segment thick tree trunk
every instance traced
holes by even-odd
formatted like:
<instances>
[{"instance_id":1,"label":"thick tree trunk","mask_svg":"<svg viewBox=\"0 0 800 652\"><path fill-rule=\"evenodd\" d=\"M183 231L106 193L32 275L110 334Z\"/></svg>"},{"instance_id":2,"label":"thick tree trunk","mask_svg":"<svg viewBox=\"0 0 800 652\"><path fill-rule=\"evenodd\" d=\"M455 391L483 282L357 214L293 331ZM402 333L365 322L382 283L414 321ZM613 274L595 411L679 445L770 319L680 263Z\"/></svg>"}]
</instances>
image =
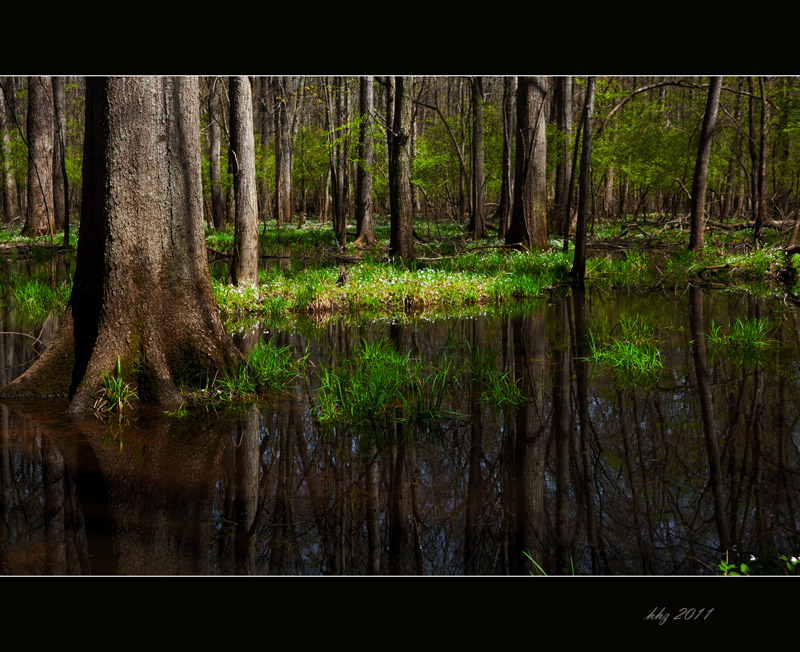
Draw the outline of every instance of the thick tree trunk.
<instances>
[{"instance_id":1,"label":"thick tree trunk","mask_svg":"<svg viewBox=\"0 0 800 652\"><path fill-rule=\"evenodd\" d=\"M223 196L221 174L221 132L220 127L221 115L220 102L217 85L222 83L222 79L214 78L211 83L209 91L209 160L212 207L212 218L215 230L225 229L225 202Z\"/></svg>"},{"instance_id":2,"label":"thick tree trunk","mask_svg":"<svg viewBox=\"0 0 800 652\"><path fill-rule=\"evenodd\" d=\"M82 211L76 269L72 292L61 327L52 344L28 371L0 391L0 396L29 398L69 394L71 413L89 412L101 385L101 373L112 371L120 357L124 381L136 383L140 400L171 406L181 401L174 377L187 369L212 375L219 369L227 369L241 356L223 327L210 285L202 216L198 88L196 78L142 77L105 78L87 78Z\"/></svg>"},{"instance_id":3,"label":"thick tree trunk","mask_svg":"<svg viewBox=\"0 0 800 652\"><path fill-rule=\"evenodd\" d=\"M701 252L704 246L705 205L706 185L711 146L717 115L722 81L722 77L711 77L710 81L706 107L701 130L691 196L690 235L689 249L697 253Z\"/></svg>"},{"instance_id":4,"label":"thick tree trunk","mask_svg":"<svg viewBox=\"0 0 800 652\"><path fill-rule=\"evenodd\" d=\"M361 118L359 129L358 164L356 181L357 187L356 205L355 214L357 227L356 242L365 245L373 245L375 240L373 224L372 183L372 171L374 147L372 129L373 95L373 78L369 76L360 77L360 103L359 110Z\"/></svg>"},{"instance_id":5,"label":"thick tree trunk","mask_svg":"<svg viewBox=\"0 0 800 652\"><path fill-rule=\"evenodd\" d=\"M255 177L255 147L254 142L251 85L247 77L239 76L230 78L230 114L231 145L235 201L235 228L233 257L231 267L231 282L236 285L257 283L258 260L257 197Z\"/></svg>"},{"instance_id":6,"label":"thick tree trunk","mask_svg":"<svg viewBox=\"0 0 800 652\"><path fill-rule=\"evenodd\" d=\"M413 77L395 77L395 98L389 174L391 213L390 238L390 255L404 259L412 259L414 255L410 170L411 160L410 145L411 107L411 88Z\"/></svg>"},{"instance_id":7,"label":"thick tree trunk","mask_svg":"<svg viewBox=\"0 0 800 652\"><path fill-rule=\"evenodd\" d=\"M518 245L527 250L547 248L546 213L546 145L545 120L545 98L547 90L547 81L545 77L520 77L518 83L514 203L510 227L506 235L505 244Z\"/></svg>"},{"instance_id":8,"label":"thick tree trunk","mask_svg":"<svg viewBox=\"0 0 800 652\"><path fill-rule=\"evenodd\" d=\"M483 122L483 80L480 76L471 79L472 87L473 127L472 152L473 172L472 197L472 207L470 229L473 240L486 237L486 190L484 182L484 145Z\"/></svg>"},{"instance_id":9,"label":"thick tree trunk","mask_svg":"<svg viewBox=\"0 0 800 652\"><path fill-rule=\"evenodd\" d=\"M28 157L27 218L21 235L30 237L44 235L54 236L55 230L53 199L53 154L55 126L52 85L49 77L30 77L29 82L27 127L28 135Z\"/></svg>"}]
</instances>

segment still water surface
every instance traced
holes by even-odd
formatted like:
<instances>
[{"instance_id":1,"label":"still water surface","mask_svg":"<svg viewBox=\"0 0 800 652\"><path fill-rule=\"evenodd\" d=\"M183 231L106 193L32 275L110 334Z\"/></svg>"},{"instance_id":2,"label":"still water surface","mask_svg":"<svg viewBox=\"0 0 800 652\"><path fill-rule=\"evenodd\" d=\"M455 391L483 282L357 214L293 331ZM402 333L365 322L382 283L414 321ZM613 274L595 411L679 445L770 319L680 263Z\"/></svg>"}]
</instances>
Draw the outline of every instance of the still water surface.
<instances>
[{"instance_id":1,"label":"still water surface","mask_svg":"<svg viewBox=\"0 0 800 652\"><path fill-rule=\"evenodd\" d=\"M309 350L308 379L298 378L284 395L236 410L213 410L181 420L148 408L126 423L65 419L65 401L0 405L0 571L12 574L528 574L536 563L548 574L712 574L727 548L765 560L800 553L800 388L797 308L780 301L689 288L674 293L568 292L510 313L433 321L311 324L277 329L258 324L236 336L245 349L259 338L273 338L302 355ZM316 418L320 368L334 369L368 342L385 339L413 357L436 362L445 353L462 360L442 406L451 415L417 427L400 416L377 432L351 427L322 427ZM621 320L638 317L652 324L663 368L655 380L630 382L585 359L587 333L618 336ZM57 317L26 321L8 298L4 303L0 349L2 382L7 382L32 362L55 332ZM769 322L768 346L755 359L711 347L699 334L749 316ZM526 400L519 406L489 402L469 376L469 351L485 351L498 375L517 382Z\"/></svg>"}]
</instances>

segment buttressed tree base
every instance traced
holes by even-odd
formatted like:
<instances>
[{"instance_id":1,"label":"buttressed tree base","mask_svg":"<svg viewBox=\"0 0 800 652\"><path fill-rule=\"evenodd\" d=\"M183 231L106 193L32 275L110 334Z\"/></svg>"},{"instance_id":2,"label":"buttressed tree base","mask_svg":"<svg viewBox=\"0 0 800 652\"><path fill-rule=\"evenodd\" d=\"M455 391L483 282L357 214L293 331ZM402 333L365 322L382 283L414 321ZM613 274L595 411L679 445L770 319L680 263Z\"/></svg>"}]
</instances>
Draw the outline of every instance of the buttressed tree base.
<instances>
[{"instance_id":1,"label":"buttressed tree base","mask_svg":"<svg viewBox=\"0 0 800 652\"><path fill-rule=\"evenodd\" d=\"M223 327L210 284L203 227L197 78L125 78L88 78L87 85L82 207L77 264L71 296L56 340L28 371L0 391L6 397L29 398L68 395L71 413L89 412L100 389L102 374L115 368L119 355L124 378L135 383L141 401L173 406L181 401L175 378L188 370L212 373L229 368L241 355Z\"/></svg>"}]
</instances>

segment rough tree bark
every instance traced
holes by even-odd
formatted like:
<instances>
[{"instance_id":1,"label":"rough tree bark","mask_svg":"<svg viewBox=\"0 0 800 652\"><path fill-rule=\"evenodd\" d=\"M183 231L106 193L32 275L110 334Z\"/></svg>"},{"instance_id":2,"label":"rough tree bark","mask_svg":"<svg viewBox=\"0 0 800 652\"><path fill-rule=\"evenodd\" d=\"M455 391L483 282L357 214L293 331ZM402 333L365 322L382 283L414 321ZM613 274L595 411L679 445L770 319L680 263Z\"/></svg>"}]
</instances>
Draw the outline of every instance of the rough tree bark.
<instances>
[{"instance_id":1,"label":"rough tree bark","mask_svg":"<svg viewBox=\"0 0 800 652\"><path fill-rule=\"evenodd\" d=\"M0 146L2 150L0 154L0 171L2 175L3 205L5 222L19 217L19 208L17 198L17 190L10 159L11 153L11 139L9 133L9 127L10 121L7 117L7 107L6 92L10 91L7 80L3 80L0 92Z\"/></svg>"},{"instance_id":2,"label":"rough tree bark","mask_svg":"<svg viewBox=\"0 0 800 652\"><path fill-rule=\"evenodd\" d=\"M547 248L546 215L546 144L545 121L545 100L547 89L547 81L545 77L519 77L518 82L514 202L511 221L505 240L507 245L518 245L527 250Z\"/></svg>"},{"instance_id":3,"label":"rough tree bark","mask_svg":"<svg viewBox=\"0 0 800 652\"><path fill-rule=\"evenodd\" d=\"M357 190L355 215L357 226L356 242L365 245L375 245L373 222L372 186L372 173L374 146L372 130L373 95L373 76L362 76L360 80L360 101L359 110L361 118L359 128L358 161L356 180Z\"/></svg>"},{"instance_id":4,"label":"rough tree bark","mask_svg":"<svg viewBox=\"0 0 800 652\"><path fill-rule=\"evenodd\" d=\"M582 118L583 136L580 166L578 215L577 217L573 265L569 275L579 283L583 283L585 275L586 254L587 220L589 210L591 154L595 88L595 77L588 77L587 86Z\"/></svg>"},{"instance_id":5,"label":"rough tree bark","mask_svg":"<svg viewBox=\"0 0 800 652\"><path fill-rule=\"evenodd\" d=\"M706 186L710 153L713 134L716 122L722 81L722 77L711 77L709 87L705 112L702 125L694 174L691 196L690 232L689 249L697 253L701 252L704 246L705 204Z\"/></svg>"},{"instance_id":6,"label":"rough tree bark","mask_svg":"<svg viewBox=\"0 0 800 652\"><path fill-rule=\"evenodd\" d=\"M66 168L66 77L52 77L52 83L54 103L56 131L54 135L55 143L53 164L54 168L54 192L55 220L57 228L63 229L65 246L69 246L70 225L69 221L70 199L70 191Z\"/></svg>"},{"instance_id":7,"label":"rough tree bark","mask_svg":"<svg viewBox=\"0 0 800 652\"><path fill-rule=\"evenodd\" d=\"M292 184L291 117L289 98L296 90L297 82L295 77L279 77L274 80L275 107L274 111L275 131L276 209L276 220L278 228L286 223L291 223L293 215L291 198Z\"/></svg>"},{"instance_id":8,"label":"rough tree bark","mask_svg":"<svg viewBox=\"0 0 800 652\"><path fill-rule=\"evenodd\" d=\"M410 149L411 105L411 88L413 77L395 77L395 95L393 127L390 142L391 151L389 173L391 213L390 238L390 255L405 259L413 259L414 255L410 171L411 157Z\"/></svg>"},{"instance_id":9,"label":"rough tree bark","mask_svg":"<svg viewBox=\"0 0 800 652\"><path fill-rule=\"evenodd\" d=\"M31 77L29 81L27 126L28 136L28 164L27 209L26 220L21 235L30 237L55 234L55 227L53 201L53 156L55 125L52 86L50 77Z\"/></svg>"},{"instance_id":10,"label":"rough tree bark","mask_svg":"<svg viewBox=\"0 0 800 652\"><path fill-rule=\"evenodd\" d=\"M88 413L101 386L101 373L112 371L120 357L124 381L136 383L140 401L174 406L181 401L174 376L186 369L209 374L229 368L241 355L225 331L211 289L204 236L200 155L198 87L196 78L143 77L87 78L82 207L76 270L72 292L60 329L51 345L27 372L0 390L1 396L23 398L69 395L71 413Z\"/></svg>"},{"instance_id":11,"label":"rough tree bark","mask_svg":"<svg viewBox=\"0 0 800 652\"><path fill-rule=\"evenodd\" d=\"M221 133L220 126L221 116L220 101L217 86L222 84L222 80L218 78L212 78L208 94L209 126L209 149L211 197L212 201L212 218L215 230L225 229L225 202L223 196L221 174Z\"/></svg>"},{"instance_id":12,"label":"rough tree bark","mask_svg":"<svg viewBox=\"0 0 800 652\"><path fill-rule=\"evenodd\" d=\"M54 141L52 171L53 175L53 202L55 227L60 230L64 228L64 223L68 216L67 193L66 189L67 181L66 176L65 153L66 118L65 103L66 77L51 77L54 112Z\"/></svg>"},{"instance_id":13,"label":"rough tree bark","mask_svg":"<svg viewBox=\"0 0 800 652\"><path fill-rule=\"evenodd\" d=\"M504 82L503 119L504 136L503 141L503 148L501 194L497 214L499 224L497 237L504 240L510 224L513 200L512 152L513 148L515 101L517 89L517 77L505 77Z\"/></svg>"},{"instance_id":14,"label":"rough tree bark","mask_svg":"<svg viewBox=\"0 0 800 652\"><path fill-rule=\"evenodd\" d=\"M230 78L230 142L235 201L235 228L233 257L231 267L231 282L236 285L257 283L258 262L257 193L255 177L255 149L253 128L252 93L249 78L244 75Z\"/></svg>"},{"instance_id":15,"label":"rough tree bark","mask_svg":"<svg viewBox=\"0 0 800 652\"><path fill-rule=\"evenodd\" d=\"M481 77L473 77L471 81L473 117L472 161L473 165L472 171L473 175L472 192L472 208L470 226L470 230L473 240L487 237L486 224L486 190L484 182L484 145L483 122L483 81Z\"/></svg>"},{"instance_id":16,"label":"rough tree bark","mask_svg":"<svg viewBox=\"0 0 800 652\"><path fill-rule=\"evenodd\" d=\"M556 77L556 110L557 127L561 137L557 144L558 156L556 170L553 214L557 221L563 219L569 221L571 212L567 204L569 193L569 185L571 170L572 114L572 77Z\"/></svg>"}]
</instances>

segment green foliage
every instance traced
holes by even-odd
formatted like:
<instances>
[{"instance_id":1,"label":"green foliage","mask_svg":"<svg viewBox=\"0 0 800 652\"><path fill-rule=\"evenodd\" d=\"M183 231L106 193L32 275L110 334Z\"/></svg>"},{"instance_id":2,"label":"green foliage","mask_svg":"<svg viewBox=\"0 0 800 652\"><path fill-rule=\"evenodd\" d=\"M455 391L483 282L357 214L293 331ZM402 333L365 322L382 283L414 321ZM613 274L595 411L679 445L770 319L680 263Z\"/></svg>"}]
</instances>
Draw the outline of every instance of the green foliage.
<instances>
[{"instance_id":1,"label":"green foliage","mask_svg":"<svg viewBox=\"0 0 800 652\"><path fill-rule=\"evenodd\" d=\"M41 321L54 311L61 311L65 308L71 294L72 284L71 280L67 280L56 286L36 277L27 279L17 275L2 290L2 294L12 298L18 315L32 321Z\"/></svg>"},{"instance_id":2,"label":"green foliage","mask_svg":"<svg viewBox=\"0 0 800 652\"><path fill-rule=\"evenodd\" d=\"M361 348L351 359L343 361L336 369L322 368L319 373L320 387L317 396L317 419L324 425L348 426L368 430L381 429L394 420L408 421L418 425L437 420L446 414L441 407L453 376L451 361L446 358L436 365L428 366L421 360L412 360L409 352L401 353L389 342L383 340L372 343L363 340Z\"/></svg>"},{"instance_id":3,"label":"green foliage","mask_svg":"<svg viewBox=\"0 0 800 652\"><path fill-rule=\"evenodd\" d=\"M94 404L93 408L96 413L115 413L120 416L123 414L125 407L130 406L130 400L138 397L136 393L136 388L123 381L120 357L117 355L117 363L115 372L108 373L104 371L101 376L102 385L103 385L100 395Z\"/></svg>"},{"instance_id":4,"label":"green foliage","mask_svg":"<svg viewBox=\"0 0 800 652\"><path fill-rule=\"evenodd\" d=\"M497 355L495 351L480 347L471 345L467 343L470 377L482 391L480 400L489 404L495 409L511 406L521 405L528 400L523 391L510 372L503 373L495 368Z\"/></svg>"},{"instance_id":5,"label":"green foliage","mask_svg":"<svg viewBox=\"0 0 800 652\"><path fill-rule=\"evenodd\" d=\"M722 355L728 358L732 358L740 363L749 362L758 362L761 353L771 345L767 335L772 327L768 321L755 317L739 318L728 327L728 334L723 333L722 328L712 319L709 332L706 336L710 351L714 356Z\"/></svg>"},{"instance_id":6,"label":"green foliage","mask_svg":"<svg viewBox=\"0 0 800 652\"><path fill-rule=\"evenodd\" d=\"M240 364L216 378L204 394L225 403L251 399L270 391L282 391L297 377L303 374L308 354L298 359L293 356L291 346L280 347L272 340L258 342Z\"/></svg>"},{"instance_id":7,"label":"green foliage","mask_svg":"<svg viewBox=\"0 0 800 652\"><path fill-rule=\"evenodd\" d=\"M654 383L658 378L662 369L662 365L653 326L647 322L639 315L634 318L622 317L618 324L621 331L621 337L611 337L609 342L602 344L601 337L594 331L589 332L589 359L602 366L612 370L617 381L624 386L631 386Z\"/></svg>"},{"instance_id":8,"label":"green foliage","mask_svg":"<svg viewBox=\"0 0 800 652\"><path fill-rule=\"evenodd\" d=\"M750 555L748 561L730 560L727 553L725 559L720 560L717 567L720 575L726 576L784 575L800 576L800 558L783 554L777 554L763 557Z\"/></svg>"}]
</instances>

